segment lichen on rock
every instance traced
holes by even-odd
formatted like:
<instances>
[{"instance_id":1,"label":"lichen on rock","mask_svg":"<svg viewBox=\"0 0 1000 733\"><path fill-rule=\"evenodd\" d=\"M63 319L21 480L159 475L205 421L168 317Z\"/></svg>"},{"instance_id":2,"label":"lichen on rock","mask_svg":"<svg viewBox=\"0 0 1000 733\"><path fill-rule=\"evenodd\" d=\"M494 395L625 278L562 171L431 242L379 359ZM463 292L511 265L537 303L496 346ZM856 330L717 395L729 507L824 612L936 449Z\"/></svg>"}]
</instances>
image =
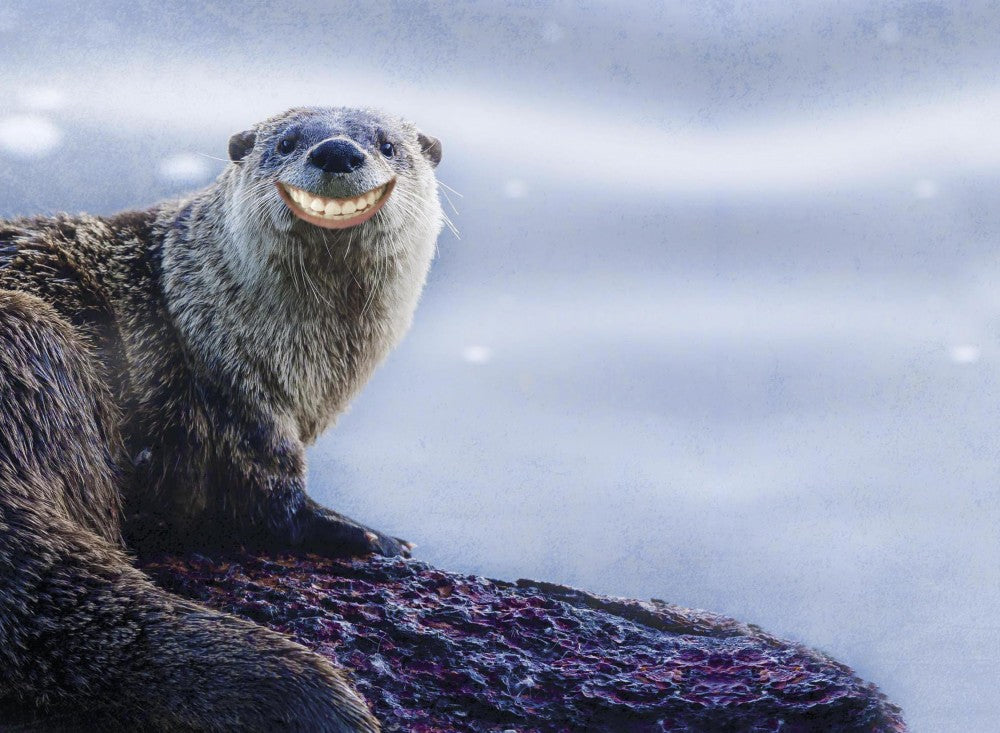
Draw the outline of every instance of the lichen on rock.
<instances>
[{"instance_id":1,"label":"lichen on rock","mask_svg":"<svg viewBox=\"0 0 1000 733\"><path fill-rule=\"evenodd\" d=\"M660 601L643 602L598 596L558 585L524 580L513 583L446 572L416 561L379 558L338 561L292 556L268 558L243 555L225 558L157 558L142 565L158 582L174 592L282 631L350 671L355 683L387 730L430 731L863 731L874 733L906 730L899 709L847 667L815 651L773 637L754 627L711 613L680 608Z\"/></svg>"}]
</instances>

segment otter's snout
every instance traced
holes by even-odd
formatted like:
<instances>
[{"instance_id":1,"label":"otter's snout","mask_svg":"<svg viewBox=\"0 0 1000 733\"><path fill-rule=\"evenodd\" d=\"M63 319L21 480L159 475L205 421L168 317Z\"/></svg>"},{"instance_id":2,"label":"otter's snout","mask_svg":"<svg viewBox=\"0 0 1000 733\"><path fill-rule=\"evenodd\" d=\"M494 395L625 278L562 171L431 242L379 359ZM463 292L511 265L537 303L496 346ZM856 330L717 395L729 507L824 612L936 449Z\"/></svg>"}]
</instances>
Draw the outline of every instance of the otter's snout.
<instances>
[{"instance_id":1,"label":"otter's snout","mask_svg":"<svg viewBox=\"0 0 1000 733\"><path fill-rule=\"evenodd\" d=\"M310 163L326 173L350 173L363 165L365 161L365 155L352 141L340 139L330 139L321 143L311 150L308 157Z\"/></svg>"}]
</instances>

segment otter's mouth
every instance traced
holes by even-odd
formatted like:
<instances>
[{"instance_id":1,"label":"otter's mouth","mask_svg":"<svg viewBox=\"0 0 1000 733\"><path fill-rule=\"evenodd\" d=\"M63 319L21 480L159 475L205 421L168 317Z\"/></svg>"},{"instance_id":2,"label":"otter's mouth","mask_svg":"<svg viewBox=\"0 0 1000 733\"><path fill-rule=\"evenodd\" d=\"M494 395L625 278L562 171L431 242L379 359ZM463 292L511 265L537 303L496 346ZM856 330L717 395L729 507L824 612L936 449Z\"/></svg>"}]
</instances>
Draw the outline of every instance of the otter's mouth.
<instances>
[{"instance_id":1,"label":"otter's mouth","mask_svg":"<svg viewBox=\"0 0 1000 733\"><path fill-rule=\"evenodd\" d=\"M357 196L348 198L326 198L284 183L277 183L277 187L282 198L291 211L299 218L309 223L323 228L338 229L353 227L371 218L382 207L394 188L395 178L389 182Z\"/></svg>"}]
</instances>

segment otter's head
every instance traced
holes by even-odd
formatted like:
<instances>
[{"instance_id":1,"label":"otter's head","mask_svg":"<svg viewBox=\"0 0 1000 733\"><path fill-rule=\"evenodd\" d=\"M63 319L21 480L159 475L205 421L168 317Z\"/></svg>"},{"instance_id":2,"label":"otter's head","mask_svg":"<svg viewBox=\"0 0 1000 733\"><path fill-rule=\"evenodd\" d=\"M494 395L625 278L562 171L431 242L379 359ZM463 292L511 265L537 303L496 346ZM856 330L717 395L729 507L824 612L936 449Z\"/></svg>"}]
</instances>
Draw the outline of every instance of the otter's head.
<instances>
[{"instance_id":1,"label":"otter's head","mask_svg":"<svg viewBox=\"0 0 1000 733\"><path fill-rule=\"evenodd\" d=\"M226 171L229 215L242 232L269 231L308 243L320 240L328 247L340 240L388 254L409 242L438 236L442 218L433 169L441 159L441 144L403 119L374 110L339 108L299 108L270 119L232 137L228 146L232 166Z\"/></svg>"}]
</instances>

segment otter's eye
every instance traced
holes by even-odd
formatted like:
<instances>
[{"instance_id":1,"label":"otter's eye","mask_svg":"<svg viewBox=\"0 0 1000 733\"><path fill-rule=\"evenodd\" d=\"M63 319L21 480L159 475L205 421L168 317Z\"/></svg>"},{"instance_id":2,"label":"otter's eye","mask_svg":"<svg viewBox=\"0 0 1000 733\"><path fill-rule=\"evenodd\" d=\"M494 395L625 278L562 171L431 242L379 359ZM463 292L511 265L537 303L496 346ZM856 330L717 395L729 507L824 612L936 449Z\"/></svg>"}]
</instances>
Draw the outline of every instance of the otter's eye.
<instances>
[{"instance_id":1,"label":"otter's eye","mask_svg":"<svg viewBox=\"0 0 1000 733\"><path fill-rule=\"evenodd\" d=\"M381 153L386 157L393 157L395 150L393 145L389 142L382 142L379 148Z\"/></svg>"},{"instance_id":2,"label":"otter's eye","mask_svg":"<svg viewBox=\"0 0 1000 733\"><path fill-rule=\"evenodd\" d=\"M297 141L294 135L285 135L279 142L277 148L278 152L283 155L286 155L290 153L296 148Z\"/></svg>"}]
</instances>

